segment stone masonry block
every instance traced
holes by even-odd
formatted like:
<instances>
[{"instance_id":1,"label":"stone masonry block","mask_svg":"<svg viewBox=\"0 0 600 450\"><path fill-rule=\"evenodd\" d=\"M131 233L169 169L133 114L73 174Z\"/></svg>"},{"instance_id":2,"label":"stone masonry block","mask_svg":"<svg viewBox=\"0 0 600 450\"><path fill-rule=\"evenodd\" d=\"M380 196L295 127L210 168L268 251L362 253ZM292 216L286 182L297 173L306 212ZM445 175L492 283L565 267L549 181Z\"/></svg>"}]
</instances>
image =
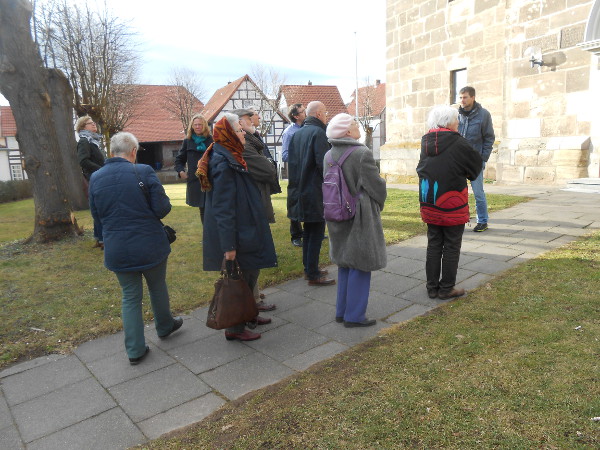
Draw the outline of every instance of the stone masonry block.
<instances>
[{"instance_id":1,"label":"stone masonry block","mask_svg":"<svg viewBox=\"0 0 600 450\"><path fill-rule=\"evenodd\" d=\"M574 133L576 129L576 116L572 115L563 116L546 117L542 118L541 135L545 137L548 136L561 136L570 135Z\"/></svg>"},{"instance_id":2,"label":"stone masonry block","mask_svg":"<svg viewBox=\"0 0 600 450\"><path fill-rule=\"evenodd\" d=\"M499 0L479 0L474 2L474 15L478 15L487 10L498 5L500 3Z\"/></svg>"},{"instance_id":3,"label":"stone masonry block","mask_svg":"<svg viewBox=\"0 0 600 450\"><path fill-rule=\"evenodd\" d=\"M545 17L534 21L530 23L525 24L525 39L533 39L538 37L543 36L548 32L549 28L549 17Z\"/></svg>"},{"instance_id":4,"label":"stone masonry block","mask_svg":"<svg viewBox=\"0 0 600 450\"><path fill-rule=\"evenodd\" d=\"M553 165L557 167L569 167L573 168L578 167L587 167L589 160L589 152L586 148L585 150L579 149L574 149L566 150L562 149L560 150L555 150L553 154L552 161Z\"/></svg>"},{"instance_id":5,"label":"stone masonry block","mask_svg":"<svg viewBox=\"0 0 600 450\"><path fill-rule=\"evenodd\" d=\"M589 87L590 75L590 69L585 67L568 71L567 70L566 81L566 92L569 93L571 92L588 90L590 86Z\"/></svg>"},{"instance_id":6,"label":"stone masonry block","mask_svg":"<svg viewBox=\"0 0 600 450\"><path fill-rule=\"evenodd\" d=\"M560 48L563 49L573 47L584 40L584 35L586 23L582 23L573 26L564 28L561 30L560 43Z\"/></svg>"},{"instance_id":7,"label":"stone masonry block","mask_svg":"<svg viewBox=\"0 0 600 450\"><path fill-rule=\"evenodd\" d=\"M579 178L584 178L588 176L588 170L587 166L574 167L564 166L556 166L556 182L562 182L566 180L578 179Z\"/></svg>"},{"instance_id":8,"label":"stone masonry block","mask_svg":"<svg viewBox=\"0 0 600 450\"><path fill-rule=\"evenodd\" d=\"M550 16L549 21L550 19L549 29L555 29L575 24L579 22L583 22L587 21L590 12L591 6L591 1L586 4L580 5L557 14ZM575 0L579 3L582 2L579 0Z\"/></svg>"},{"instance_id":9,"label":"stone masonry block","mask_svg":"<svg viewBox=\"0 0 600 450\"><path fill-rule=\"evenodd\" d=\"M544 16L563 12L566 8L566 0L546 0L543 2L539 2L542 6L541 13Z\"/></svg>"},{"instance_id":10,"label":"stone masonry block","mask_svg":"<svg viewBox=\"0 0 600 450\"><path fill-rule=\"evenodd\" d=\"M432 32L432 31L442 27L445 25L445 11L441 10L432 15L426 17L425 22L425 30L428 32Z\"/></svg>"},{"instance_id":11,"label":"stone masonry block","mask_svg":"<svg viewBox=\"0 0 600 450\"><path fill-rule=\"evenodd\" d=\"M539 152L538 159L538 165L541 166L551 166L552 158L554 151L552 150L542 150Z\"/></svg>"},{"instance_id":12,"label":"stone masonry block","mask_svg":"<svg viewBox=\"0 0 600 450\"><path fill-rule=\"evenodd\" d=\"M502 181L508 182L521 183L523 182L525 168L518 166L503 166L501 170Z\"/></svg>"},{"instance_id":13,"label":"stone masonry block","mask_svg":"<svg viewBox=\"0 0 600 450\"><path fill-rule=\"evenodd\" d=\"M522 150L515 153L515 159L514 164L521 166L538 166L538 156L539 152L536 150Z\"/></svg>"},{"instance_id":14,"label":"stone masonry block","mask_svg":"<svg viewBox=\"0 0 600 450\"><path fill-rule=\"evenodd\" d=\"M555 180L556 174L556 169L553 167L526 167L524 174L524 183L541 184L553 184Z\"/></svg>"}]
</instances>

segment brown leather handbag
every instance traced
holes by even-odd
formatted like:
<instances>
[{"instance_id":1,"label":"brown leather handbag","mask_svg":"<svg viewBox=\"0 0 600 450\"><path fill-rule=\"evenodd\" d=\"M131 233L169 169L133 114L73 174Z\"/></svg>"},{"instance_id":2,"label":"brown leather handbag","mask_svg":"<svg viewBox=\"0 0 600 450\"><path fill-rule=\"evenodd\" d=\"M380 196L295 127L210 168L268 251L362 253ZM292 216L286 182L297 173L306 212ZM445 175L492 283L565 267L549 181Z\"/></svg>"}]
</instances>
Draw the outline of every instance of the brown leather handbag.
<instances>
[{"instance_id":1,"label":"brown leather handbag","mask_svg":"<svg viewBox=\"0 0 600 450\"><path fill-rule=\"evenodd\" d=\"M207 327L219 330L235 326L241 323L252 321L257 317L258 311L253 294L248 284L242 277L238 262L234 260L233 268L233 273L229 273L225 268L225 258L222 263L221 276L215 283L215 291L209 309L206 323Z\"/></svg>"}]
</instances>

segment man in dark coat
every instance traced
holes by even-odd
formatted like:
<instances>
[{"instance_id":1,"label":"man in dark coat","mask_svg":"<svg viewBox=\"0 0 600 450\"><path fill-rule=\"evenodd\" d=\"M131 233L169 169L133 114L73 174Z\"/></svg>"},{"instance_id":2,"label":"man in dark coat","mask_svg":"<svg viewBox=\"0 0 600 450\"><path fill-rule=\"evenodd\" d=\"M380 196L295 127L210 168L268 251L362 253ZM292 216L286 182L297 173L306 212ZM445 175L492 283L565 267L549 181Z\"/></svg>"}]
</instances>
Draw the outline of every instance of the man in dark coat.
<instances>
[{"instance_id":1,"label":"man in dark coat","mask_svg":"<svg viewBox=\"0 0 600 450\"><path fill-rule=\"evenodd\" d=\"M456 278L465 223L469 222L469 212L467 179L472 180L477 178L482 169L482 157L458 132L458 110L449 106L436 106L430 112L427 121L430 131L422 137L420 160L416 169L419 177L419 192L421 216L428 229L427 234L428 242L426 260L427 291L430 298L447 299L464 295L464 289L455 289Z\"/></svg>"},{"instance_id":2,"label":"man in dark coat","mask_svg":"<svg viewBox=\"0 0 600 450\"><path fill-rule=\"evenodd\" d=\"M305 274L309 285L320 286L335 284L335 280L325 277L326 273L319 270L319 256L325 229L325 221L323 215L323 197L322 192L324 156L330 147L326 134L326 120L327 114L325 105L321 102L316 101L308 104L306 109L307 117L302 128L295 133L291 140L288 152L288 173L289 177L288 192L288 218L304 223L303 238L303 262Z\"/></svg>"}]
</instances>

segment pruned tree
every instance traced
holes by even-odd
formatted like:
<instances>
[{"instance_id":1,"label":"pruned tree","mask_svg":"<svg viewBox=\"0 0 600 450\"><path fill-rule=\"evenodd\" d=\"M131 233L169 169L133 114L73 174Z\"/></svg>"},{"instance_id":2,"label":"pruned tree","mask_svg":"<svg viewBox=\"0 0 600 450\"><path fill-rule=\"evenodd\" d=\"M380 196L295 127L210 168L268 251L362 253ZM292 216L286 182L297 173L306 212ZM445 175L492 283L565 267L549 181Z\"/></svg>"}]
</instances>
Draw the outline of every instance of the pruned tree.
<instances>
[{"instance_id":1,"label":"pruned tree","mask_svg":"<svg viewBox=\"0 0 600 450\"><path fill-rule=\"evenodd\" d=\"M46 70L31 33L30 23L33 7L29 0L0 0L0 84L0 91L10 103L17 127L17 140L25 161L25 169L32 182L35 210L35 226L30 241L46 242L78 234L80 231L73 217L66 180L64 176L64 161L61 151L61 143L58 130L65 116L63 105L70 103L68 83L62 72Z\"/></svg>"},{"instance_id":2,"label":"pruned tree","mask_svg":"<svg viewBox=\"0 0 600 450\"><path fill-rule=\"evenodd\" d=\"M136 85L139 56L135 48L135 34L128 23L112 15L106 7L99 11L92 9L88 3L70 4L65 0L49 0L36 4L40 19L36 21L35 34L42 57L47 65L64 71L73 89L73 106L78 117L88 113L94 120L105 138L105 144L109 145L109 137L124 128L132 116L135 104L140 94Z\"/></svg>"},{"instance_id":3,"label":"pruned tree","mask_svg":"<svg viewBox=\"0 0 600 450\"><path fill-rule=\"evenodd\" d=\"M272 67L254 63L251 67L251 77L259 89L265 94L266 98L260 101L259 112L262 118L262 121L258 130L261 136L266 136L271 128L276 118L276 112L280 112L282 100L281 86L285 84L286 76Z\"/></svg>"},{"instance_id":4,"label":"pruned tree","mask_svg":"<svg viewBox=\"0 0 600 450\"><path fill-rule=\"evenodd\" d=\"M374 112L376 97L376 91L375 86L371 85L368 78L365 81L365 86L358 89L358 96L355 90L353 96L354 100L358 106L358 115L357 120L359 123L365 134L365 144L369 149L373 149L373 135L374 129L371 125L374 119ZM351 112L353 112L354 108L351 108Z\"/></svg>"},{"instance_id":5,"label":"pruned tree","mask_svg":"<svg viewBox=\"0 0 600 450\"><path fill-rule=\"evenodd\" d=\"M187 68L180 67L175 68L171 71L168 83L170 85L164 100L166 109L181 121L184 132L188 129L190 118L195 114L200 112L202 108L202 103L205 99L206 93L202 80L197 73Z\"/></svg>"}]
</instances>

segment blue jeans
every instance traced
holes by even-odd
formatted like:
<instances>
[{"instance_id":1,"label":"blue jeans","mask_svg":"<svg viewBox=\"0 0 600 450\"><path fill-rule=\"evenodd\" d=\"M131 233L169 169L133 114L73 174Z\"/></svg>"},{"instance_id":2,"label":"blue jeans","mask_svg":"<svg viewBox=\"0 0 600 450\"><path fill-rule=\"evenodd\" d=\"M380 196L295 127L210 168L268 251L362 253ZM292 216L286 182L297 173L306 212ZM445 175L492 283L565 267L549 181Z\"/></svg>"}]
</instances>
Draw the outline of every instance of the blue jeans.
<instances>
[{"instance_id":1,"label":"blue jeans","mask_svg":"<svg viewBox=\"0 0 600 450\"><path fill-rule=\"evenodd\" d=\"M338 267L338 282L336 306L336 317L342 317L347 322L361 322L365 320L370 288L371 272L367 272L343 267Z\"/></svg>"},{"instance_id":2,"label":"blue jeans","mask_svg":"<svg viewBox=\"0 0 600 450\"><path fill-rule=\"evenodd\" d=\"M305 273L309 280L317 280L319 277L319 257L325 230L325 221L321 222L304 222L303 227L303 264Z\"/></svg>"},{"instance_id":3,"label":"blue jeans","mask_svg":"<svg viewBox=\"0 0 600 450\"><path fill-rule=\"evenodd\" d=\"M172 330L174 319L171 313L169 297L166 281L167 258L161 263L147 270L134 272L115 272L122 289L122 319L125 337L125 347L129 358L137 358L144 354L145 350L144 325L142 310L142 302L143 292L142 277L146 278L152 308L154 316L155 327L158 335L162 336L167 334Z\"/></svg>"},{"instance_id":4,"label":"blue jeans","mask_svg":"<svg viewBox=\"0 0 600 450\"><path fill-rule=\"evenodd\" d=\"M477 223L488 223L488 213L486 196L484 190L484 180L483 175L486 163L484 161L483 165L482 170L479 175L475 180L471 181L471 187L475 198L476 204L476 209Z\"/></svg>"}]
</instances>

